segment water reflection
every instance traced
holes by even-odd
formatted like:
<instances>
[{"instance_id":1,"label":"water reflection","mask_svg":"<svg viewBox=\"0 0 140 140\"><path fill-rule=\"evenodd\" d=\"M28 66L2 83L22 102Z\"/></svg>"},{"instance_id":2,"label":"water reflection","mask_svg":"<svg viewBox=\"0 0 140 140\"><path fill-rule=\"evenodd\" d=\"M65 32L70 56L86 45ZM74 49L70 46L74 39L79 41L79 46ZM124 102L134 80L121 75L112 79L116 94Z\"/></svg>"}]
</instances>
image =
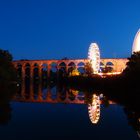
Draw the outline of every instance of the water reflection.
<instances>
[{"instance_id":1,"label":"water reflection","mask_svg":"<svg viewBox=\"0 0 140 140\"><path fill-rule=\"evenodd\" d=\"M8 123L11 119L11 115L12 109L10 103L10 102L15 95L16 91L16 87L15 85L3 84L5 85L1 85L0 88L0 124L3 125L8 124Z\"/></svg>"},{"instance_id":2,"label":"water reflection","mask_svg":"<svg viewBox=\"0 0 140 140\"><path fill-rule=\"evenodd\" d=\"M92 101L91 105L89 102L88 107L89 117L92 123L94 124L98 123L98 122L100 118L100 104L101 104L100 100L100 96L98 96L95 94L93 94Z\"/></svg>"},{"instance_id":3,"label":"water reflection","mask_svg":"<svg viewBox=\"0 0 140 140\"><path fill-rule=\"evenodd\" d=\"M140 138L140 123L139 98L133 102L130 99L130 102L127 102L126 99L122 98L120 100L117 96L117 101L116 98L109 98L111 97L106 95L101 94L101 92L89 92L84 91L84 92L74 89L59 85L55 86L57 85L54 83L49 84L45 83L39 84L35 82L35 83L31 84L27 83L26 84L18 85L18 89L17 92L13 91L12 93L16 93L15 95L10 93L12 91L9 87L4 91L0 91L7 94L0 94L0 124L7 124L11 118L11 114L12 110L10 103L11 99L14 101L18 102L29 103L50 103L54 104L58 103L65 104L85 104L87 107L87 116L89 116L89 121L93 124L97 124L103 121L100 121L102 108L101 106L108 107L115 102L120 103L127 117L128 123L135 131Z\"/></svg>"},{"instance_id":4,"label":"water reflection","mask_svg":"<svg viewBox=\"0 0 140 140\"><path fill-rule=\"evenodd\" d=\"M125 113L127 116L128 122L133 128L137 133L139 138L140 138L140 112L138 111L136 111L132 110L134 111L127 109L129 108L124 108Z\"/></svg>"},{"instance_id":5,"label":"water reflection","mask_svg":"<svg viewBox=\"0 0 140 140\"><path fill-rule=\"evenodd\" d=\"M19 85L18 91L14 99L13 99L14 101L23 102L29 102L52 103L57 103L74 104L87 104L87 109L89 114L89 118L93 124L97 124L100 118L100 109L101 99L99 94L92 94L89 96L85 96L84 92L80 92L80 91L64 87L53 85L49 85L45 84L43 85L39 84L35 83L37 84L30 84Z\"/></svg>"},{"instance_id":6,"label":"water reflection","mask_svg":"<svg viewBox=\"0 0 140 140\"><path fill-rule=\"evenodd\" d=\"M82 92L74 89L68 88L63 86L59 86L54 84L53 83L48 85L49 84L43 83L45 84L37 84L39 83L29 84L28 83L26 84L19 85L17 94L16 95L13 100L15 101L22 102L28 102L51 103L55 103L74 104L87 104L87 109L89 114L89 118L93 124L99 123L98 122L100 118L100 112L101 108L100 106L101 104L107 107L111 104L114 104L114 102L110 100L105 96L103 94L97 93ZM137 118L137 122L135 125L139 123L140 124L139 120L138 122L140 116L131 111L127 111L130 109L125 108L124 110L127 116L128 116L128 121L129 119L130 118L134 120L134 118ZM132 125L134 125L131 121Z\"/></svg>"}]
</instances>

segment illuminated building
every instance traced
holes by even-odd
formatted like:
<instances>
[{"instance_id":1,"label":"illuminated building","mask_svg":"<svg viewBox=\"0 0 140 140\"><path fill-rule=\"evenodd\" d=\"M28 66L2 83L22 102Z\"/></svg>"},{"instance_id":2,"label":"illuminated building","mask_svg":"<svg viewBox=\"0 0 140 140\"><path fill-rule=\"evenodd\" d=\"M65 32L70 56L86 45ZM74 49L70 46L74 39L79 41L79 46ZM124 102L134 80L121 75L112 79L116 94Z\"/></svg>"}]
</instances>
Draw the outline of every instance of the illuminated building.
<instances>
[{"instance_id":1,"label":"illuminated building","mask_svg":"<svg viewBox=\"0 0 140 140\"><path fill-rule=\"evenodd\" d=\"M132 48L132 55L135 51L136 52L140 51L140 29L139 29L135 36Z\"/></svg>"}]
</instances>

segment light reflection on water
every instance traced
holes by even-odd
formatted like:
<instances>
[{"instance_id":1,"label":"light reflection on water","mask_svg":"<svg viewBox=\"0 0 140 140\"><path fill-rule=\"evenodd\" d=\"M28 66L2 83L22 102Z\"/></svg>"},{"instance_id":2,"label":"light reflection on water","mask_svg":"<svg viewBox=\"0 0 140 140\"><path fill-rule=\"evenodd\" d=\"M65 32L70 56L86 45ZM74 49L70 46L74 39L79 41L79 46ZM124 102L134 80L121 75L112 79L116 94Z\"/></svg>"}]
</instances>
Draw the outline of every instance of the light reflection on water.
<instances>
[{"instance_id":1,"label":"light reflection on water","mask_svg":"<svg viewBox=\"0 0 140 140\"><path fill-rule=\"evenodd\" d=\"M36 91L32 86L34 85L31 85L31 87L28 87L28 89L24 86L23 85L22 90L18 92L18 93L13 100L15 101L22 102L30 102L51 103L57 103L74 104L87 104L88 111L91 122L95 124L98 123L98 122L100 118L100 111L101 97L100 99L101 94L96 95L95 93L89 98L91 99L86 99L87 102L85 102L85 95L83 92L79 92L78 90L69 89L65 89L63 86L63 90L62 88L60 92L57 86L52 87L48 86L45 88L41 87L41 85L36 85ZM89 100L91 101L88 101Z\"/></svg>"},{"instance_id":2,"label":"light reflection on water","mask_svg":"<svg viewBox=\"0 0 140 140\"><path fill-rule=\"evenodd\" d=\"M118 139L137 140L138 138L139 132L136 132L128 125L127 120L122 107L106 99L104 95L100 93L86 93L76 90L54 85L44 85L36 84L32 85L23 85L18 88L18 92L14 97L11 103L12 112L11 119L8 123L9 125L6 124L6 127L0 127L2 135L4 139L7 131L20 129L24 132L30 131L30 136L34 139L40 139L35 129L39 129L38 133L44 133L48 130L48 136L55 139L57 137L66 139L68 137L80 139L84 138L93 138L93 134L95 139L112 139L116 140ZM46 136L43 134L41 139L46 139ZM13 136L18 134L15 132L13 132ZM29 137L24 137L20 139L26 139ZM21 137L20 132L18 135Z\"/></svg>"}]
</instances>

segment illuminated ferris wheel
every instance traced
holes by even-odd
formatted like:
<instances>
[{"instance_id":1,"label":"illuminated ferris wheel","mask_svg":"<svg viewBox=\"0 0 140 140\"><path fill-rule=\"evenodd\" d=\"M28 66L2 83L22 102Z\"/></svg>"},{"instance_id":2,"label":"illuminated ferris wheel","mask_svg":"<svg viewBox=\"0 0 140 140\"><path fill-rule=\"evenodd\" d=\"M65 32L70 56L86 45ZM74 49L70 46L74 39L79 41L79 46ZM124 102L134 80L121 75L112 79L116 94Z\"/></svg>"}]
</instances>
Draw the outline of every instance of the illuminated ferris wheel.
<instances>
[{"instance_id":1,"label":"illuminated ferris wheel","mask_svg":"<svg viewBox=\"0 0 140 140\"><path fill-rule=\"evenodd\" d=\"M100 68L100 51L98 45L95 43L91 43L88 51L88 59L90 60L94 73L98 73L98 72Z\"/></svg>"},{"instance_id":2,"label":"illuminated ferris wheel","mask_svg":"<svg viewBox=\"0 0 140 140\"><path fill-rule=\"evenodd\" d=\"M97 124L100 118L100 97L95 94L93 94L92 103L88 105L89 119L90 117L90 119L93 124Z\"/></svg>"}]
</instances>

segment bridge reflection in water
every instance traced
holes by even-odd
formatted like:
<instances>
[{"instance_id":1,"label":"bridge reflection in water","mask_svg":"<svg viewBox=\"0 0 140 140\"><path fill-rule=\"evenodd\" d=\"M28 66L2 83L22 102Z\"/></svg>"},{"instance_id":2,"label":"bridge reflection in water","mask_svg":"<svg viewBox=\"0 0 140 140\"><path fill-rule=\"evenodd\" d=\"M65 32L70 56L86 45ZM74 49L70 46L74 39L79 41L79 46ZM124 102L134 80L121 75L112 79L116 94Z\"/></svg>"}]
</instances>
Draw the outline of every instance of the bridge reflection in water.
<instances>
[{"instance_id":1,"label":"bridge reflection in water","mask_svg":"<svg viewBox=\"0 0 140 140\"><path fill-rule=\"evenodd\" d=\"M24 84L22 85L23 86L19 85L19 89L15 97L14 96L14 101L20 102L24 102L42 103L56 103L73 104L87 104L87 108L91 122L94 124L98 123L98 122L100 118L100 105L102 102L99 94L95 94L87 96L82 92L80 92L76 90L70 89L65 88L67 87L61 87L52 85L48 86L50 85L32 84Z\"/></svg>"}]
</instances>

